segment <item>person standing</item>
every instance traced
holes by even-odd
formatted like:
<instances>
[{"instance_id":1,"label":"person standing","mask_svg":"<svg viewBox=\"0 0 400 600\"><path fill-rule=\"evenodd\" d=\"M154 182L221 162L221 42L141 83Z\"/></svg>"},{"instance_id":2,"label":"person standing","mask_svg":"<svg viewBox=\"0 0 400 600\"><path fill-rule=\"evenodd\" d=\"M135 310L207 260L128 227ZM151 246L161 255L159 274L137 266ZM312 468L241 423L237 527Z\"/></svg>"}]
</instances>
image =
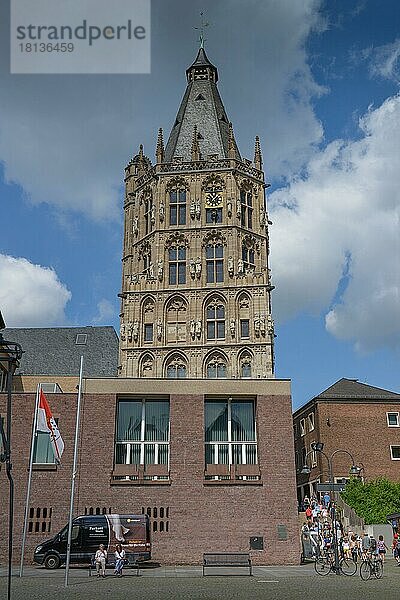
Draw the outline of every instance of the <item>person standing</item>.
<instances>
[{"instance_id":1,"label":"person standing","mask_svg":"<svg viewBox=\"0 0 400 600\"><path fill-rule=\"evenodd\" d=\"M377 549L379 557L382 561L382 565L383 563L384 565L386 552L388 549L384 541L383 535L379 535L379 537L377 543Z\"/></svg>"},{"instance_id":2,"label":"person standing","mask_svg":"<svg viewBox=\"0 0 400 600\"><path fill-rule=\"evenodd\" d=\"M122 548L121 544L117 544L116 546L115 555L115 569L114 574L118 575L120 578L122 575L122 570L125 563L126 554L124 549Z\"/></svg>"},{"instance_id":3,"label":"person standing","mask_svg":"<svg viewBox=\"0 0 400 600\"><path fill-rule=\"evenodd\" d=\"M102 577L105 578L105 570L107 555L107 553L103 544L100 544L99 548L96 552L95 557L95 562L97 574L98 577Z\"/></svg>"},{"instance_id":4,"label":"person standing","mask_svg":"<svg viewBox=\"0 0 400 600\"><path fill-rule=\"evenodd\" d=\"M367 558L367 555L370 549L371 543L370 537L368 536L367 532L364 532L363 535L361 543L362 552L364 560Z\"/></svg>"}]
</instances>

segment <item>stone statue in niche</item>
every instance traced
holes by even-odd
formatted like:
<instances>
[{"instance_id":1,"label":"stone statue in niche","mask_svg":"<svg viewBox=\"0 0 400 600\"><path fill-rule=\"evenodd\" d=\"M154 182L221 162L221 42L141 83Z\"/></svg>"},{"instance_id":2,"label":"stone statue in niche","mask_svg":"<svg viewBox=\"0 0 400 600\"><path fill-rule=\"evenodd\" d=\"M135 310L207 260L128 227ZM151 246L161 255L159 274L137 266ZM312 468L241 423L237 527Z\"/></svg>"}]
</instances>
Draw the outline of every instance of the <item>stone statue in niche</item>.
<instances>
[{"instance_id":1,"label":"stone statue in niche","mask_svg":"<svg viewBox=\"0 0 400 600\"><path fill-rule=\"evenodd\" d=\"M197 279L199 279L201 275L202 266L200 257L197 257L195 263L195 270Z\"/></svg>"},{"instance_id":2,"label":"stone statue in niche","mask_svg":"<svg viewBox=\"0 0 400 600\"><path fill-rule=\"evenodd\" d=\"M121 341L124 341L126 336L126 328L124 323L121 323L120 328L120 337Z\"/></svg>"},{"instance_id":3,"label":"stone statue in niche","mask_svg":"<svg viewBox=\"0 0 400 600\"><path fill-rule=\"evenodd\" d=\"M273 335L274 331L274 322L271 316L272 315L268 315L267 320L267 328L268 334Z\"/></svg>"},{"instance_id":4,"label":"stone statue in niche","mask_svg":"<svg viewBox=\"0 0 400 600\"><path fill-rule=\"evenodd\" d=\"M260 225L261 227L265 227L266 223L266 213L264 209L261 209L260 214Z\"/></svg>"},{"instance_id":5,"label":"stone statue in niche","mask_svg":"<svg viewBox=\"0 0 400 600\"><path fill-rule=\"evenodd\" d=\"M229 325L231 336L233 337L235 336L236 324L235 320L236 319L232 318L230 320L230 325Z\"/></svg>"},{"instance_id":6,"label":"stone statue in niche","mask_svg":"<svg viewBox=\"0 0 400 600\"><path fill-rule=\"evenodd\" d=\"M227 202L227 213L228 217L231 217L232 215L232 210L233 208L231 199L230 198Z\"/></svg>"},{"instance_id":7,"label":"stone statue in niche","mask_svg":"<svg viewBox=\"0 0 400 600\"><path fill-rule=\"evenodd\" d=\"M196 273L196 266L195 261L194 259L190 259L189 265L189 269L191 277L194 278Z\"/></svg>"},{"instance_id":8,"label":"stone statue in niche","mask_svg":"<svg viewBox=\"0 0 400 600\"><path fill-rule=\"evenodd\" d=\"M135 320L132 325L132 336L135 342L136 341L138 340L139 332L139 324L138 320Z\"/></svg>"},{"instance_id":9,"label":"stone statue in niche","mask_svg":"<svg viewBox=\"0 0 400 600\"><path fill-rule=\"evenodd\" d=\"M156 220L156 210L154 205L152 205L150 211L150 219L152 224L154 225Z\"/></svg>"},{"instance_id":10,"label":"stone statue in niche","mask_svg":"<svg viewBox=\"0 0 400 600\"><path fill-rule=\"evenodd\" d=\"M260 334L260 330L261 326L260 317L259 315L255 315L254 320L254 327L255 335L258 337Z\"/></svg>"},{"instance_id":11,"label":"stone statue in niche","mask_svg":"<svg viewBox=\"0 0 400 600\"><path fill-rule=\"evenodd\" d=\"M196 324L195 320L192 319L190 322L190 334L193 340L195 338L196 330Z\"/></svg>"},{"instance_id":12,"label":"stone statue in niche","mask_svg":"<svg viewBox=\"0 0 400 600\"><path fill-rule=\"evenodd\" d=\"M232 256L229 256L228 259L228 275L232 277L234 273L234 260Z\"/></svg>"},{"instance_id":13,"label":"stone statue in niche","mask_svg":"<svg viewBox=\"0 0 400 600\"><path fill-rule=\"evenodd\" d=\"M244 275L244 263L243 259L239 258L238 261L238 274L242 275L243 273Z\"/></svg>"},{"instance_id":14,"label":"stone statue in niche","mask_svg":"<svg viewBox=\"0 0 400 600\"><path fill-rule=\"evenodd\" d=\"M130 343L132 341L133 333L133 326L132 322L129 322L127 325L127 338Z\"/></svg>"},{"instance_id":15,"label":"stone statue in niche","mask_svg":"<svg viewBox=\"0 0 400 600\"><path fill-rule=\"evenodd\" d=\"M197 338L200 338L202 329L202 322L201 320L197 320L195 324L195 331Z\"/></svg>"},{"instance_id":16,"label":"stone statue in niche","mask_svg":"<svg viewBox=\"0 0 400 600\"><path fill-rule=\"evenodd\" d=\"M132 228L134 236L137 236L139 231L139 220L137 216L134 216L133 219L133 226Z\"/></svg>"},{"instance_id":17,"label":"stone statue in niche","mask_svg":"<svg viewBox=\"0 0 400 600\"><path fill-rule=\"evenodd\" d=\"M195 214L197 219L199 220L201 215L201 204L200 199L198 199L196 200L195 209Z\"/></svg>"},{"instance_id":18,"label":"stone statue in niche","mask_svg":"<svg viewBox=\"0 0 400 600\"><path fill-rule=\"evenodd\" d=\"M242 209L241 207L241 203L240 199L237 199L236 204L236 214L237 218L241 218Z\"/></svg>"},{"instance_id":19,"label":"stone statue in niche","mask_svg":"<svg viewBox=\"0 0 400 600\"><path fill-rule=\"evenodd\" d=\"M154 279L154 266L151 262L148 268L148 279Z\"/></svg>"},{"instance_id":20,"label":"stone statue in niche","mask_svg":"<svg viewBox=\"0 0 400 600\"><path fill-rule=\"evenodd\" d=\"M160 317L157 321L156 325L157 331L157 339L160 340L161 340L162 334L162 330L163 326L162 325L162 321Z\"/></svg>"},{"instance_id":21,"label":"stone statue in niche","mask_svg":"<svg viewBox=\"0 0 400 600\"><path fill-rule=\"evenodd\" d=\"M263 336L265 336L266 332L266 327L265 318L266 317L262 316L260 318L260 331Z\"/></svg>"},{"instance_id":22,"label":"stone statue in niche","mask_svg":"<svg viewBox=\"0 0 400 600\"><path fill-rule=\"evenodd\" d=\"M159 259L157 265L157 276L159 281L162 281L163 277L163 272L164 266L163 259Z\"/></svg>"},{"instance_id":23,"label":"stone statue in niche","mask_svg":"<svg viewBox=\"0 0 400 600\"><path fill-rule=\"evenodd\" d=\"M196 215L196 204L194 198L190 203L190 209L189 207L190 216L193 220L194 219Z\"/></svg>"},{"instance_id":24,"label":"stone statue in niche","mask_svg":"<svg viewBox=\"0 0 400 600\"><path fill-rule=\"evenodd\" d=\"M159 216L160 222L163 222L165 217L165 205L163 201L161 199L159 207Z\"/></svg>"}]
</instances>

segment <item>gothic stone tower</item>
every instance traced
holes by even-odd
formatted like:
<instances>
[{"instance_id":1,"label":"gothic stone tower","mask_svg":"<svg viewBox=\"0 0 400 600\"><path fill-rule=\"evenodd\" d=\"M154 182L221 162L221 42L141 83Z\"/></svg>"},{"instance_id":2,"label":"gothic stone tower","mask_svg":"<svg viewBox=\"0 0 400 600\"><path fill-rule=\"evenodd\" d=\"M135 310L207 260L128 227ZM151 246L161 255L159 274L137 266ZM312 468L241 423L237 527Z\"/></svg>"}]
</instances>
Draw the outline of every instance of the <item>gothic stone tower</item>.
<instances>
[{"instance_id":1,"label":"gothic stone tower","mask_svg":"<svg viewBox=\"0 0 400 600\"><path fill-rule=\"evenodd\" d=\"M270 378L274 376L273 342L274 334L270 297L272 289L268 264L269 246L264 177L259 139L255 140L254 162L241 157L217 87L218 75L216 67L209 62L204 49L200 48L194 63L187 70L187 87L165 149L161 128L158 135L155 165L143 154L143 146L125 169L126 190L124 208L125 215L120 340L120 377L189 378Z\"/></svg>"}]
</instances>

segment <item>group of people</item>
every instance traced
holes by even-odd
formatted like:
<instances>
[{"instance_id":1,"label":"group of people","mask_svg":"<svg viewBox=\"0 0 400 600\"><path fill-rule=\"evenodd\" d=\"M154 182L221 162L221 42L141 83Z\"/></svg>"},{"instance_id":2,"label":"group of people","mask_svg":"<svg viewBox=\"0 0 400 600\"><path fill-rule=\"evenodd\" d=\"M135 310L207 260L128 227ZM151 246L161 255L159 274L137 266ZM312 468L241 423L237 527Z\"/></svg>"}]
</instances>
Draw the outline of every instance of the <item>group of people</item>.
<instances>
[{"instance_id":1,"label":"group of people","mask_svg":"<svg viewBox=\"0 0 400 600\"><path fill-rule=\"evenodd\" d=\"M355 562L375 553L384 563L387 551L392 550L399 567L400 565L400 539L398 534L394 533L391 549L386 545L383 535L379 535L377 540L364 532L361 536L350 530L345 531L343 524L337 516L332 520L332 509L334 505L329 495L325 494L319 502L316 498L310 500L305 496L303 503L306 520L302 527L302 534L303 542L309 542L309 549L312 556L317 557L333 547L336 541L340 557L351 559Z\"/></svg>"},{"instance_id":2,"label":"group of people","mask_svg":"<svg viewBox=\"0 0 400 600\"><path fill-rule=\"evenodd\" d=\"M94 558L96 567L97 577L105 577L106 575L107 549L106 551L104 544L100 544ZM115 566L114 575L121 577L123 568L126 563L126 555L125 551L122 547L121 544L117 544L114 555L115 561Z\"/></svg>"}]
</instances>

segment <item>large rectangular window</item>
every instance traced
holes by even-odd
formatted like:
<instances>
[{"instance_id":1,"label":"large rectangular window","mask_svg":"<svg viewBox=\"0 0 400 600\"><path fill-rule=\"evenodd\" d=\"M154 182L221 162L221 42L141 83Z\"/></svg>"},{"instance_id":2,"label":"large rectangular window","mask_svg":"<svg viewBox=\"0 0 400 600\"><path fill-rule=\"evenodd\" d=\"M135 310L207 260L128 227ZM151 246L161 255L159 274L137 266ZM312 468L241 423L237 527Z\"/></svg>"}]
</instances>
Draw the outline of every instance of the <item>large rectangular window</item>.
<instances>
[{"instance_id":1,"label":"large rectangular window","mask_svg":"<svg viewBox=\"0 0 400 600\"><path fill-rule=\"evenodd\" d=\"M45 432L37 432L34 443L33 463L38 464L53 464L56 462L55 460L53 448L50 439L50 434ZM58 425L58 419L55 419L55 420Z\"/></svg>"},{"instance_id":2,"label":"large rectangular window","mask_svg":"<svg viewBox=\"0 0 400 600\"><path fill-rule=\"evenodd\" d=\"M226 400L206 400L205 405L205 465L217 464L228 465L258 464L257 455L256 428L254 400L238 400L230 398Z\"/></svg>"},{"instance_id":3,"label":"large rectangular window","mask_svg":"<svg viewBox=\"0 0 400 600\"><path fill-rule=\"evenodd\" d=\"M169 249L169 285L186 284L186 247L174 247Z\"/></svg>"},{"instance_id":4,"label":"large rectangular window","mask_svg":"<svg viewBox=\"0 0 400 600\"><path fill-rule=\"evenodd\" d=\"M183 189L172 190L169 195L170 205L170 225L182 225L186 224L186 191L187 190Z\"/></svg>"},{"instance_id":5,"label":"large rectangular window","mask_svg":"<svg viewBox=\"0 0 400 600\"><path fill-rule=\"evenodd\" d=\"M206 247L206 263L207 283L223 282L224 279L223 274L223 247L220 243L215 245L210 245Z\"/></svg>"},{"instance_id":6,"label":"large rectangular window","mask_svg":"<svg viewBox=\"0 0 400 600\"><path fill-rule=\"evenodd\" d=\"M115 464L134 464L139 465L158 464L169 465L169 400L153 400L139 399L137 400L120 400L118 404L115 458Z\"/></svg>"}]
</instances>

